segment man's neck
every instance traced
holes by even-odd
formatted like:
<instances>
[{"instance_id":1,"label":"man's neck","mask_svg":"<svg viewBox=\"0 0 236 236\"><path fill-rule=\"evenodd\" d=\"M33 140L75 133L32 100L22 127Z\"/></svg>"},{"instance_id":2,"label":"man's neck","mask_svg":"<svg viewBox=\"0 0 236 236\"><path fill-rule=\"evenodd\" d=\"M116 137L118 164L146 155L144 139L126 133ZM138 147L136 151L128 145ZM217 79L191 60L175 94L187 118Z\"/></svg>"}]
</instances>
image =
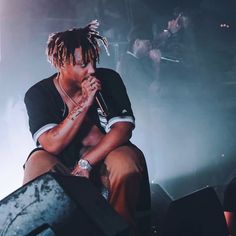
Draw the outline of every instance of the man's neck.
<instances>
[{"instance_id":1,"label":"man's neck","mask_svg":"<svg viewBox=\"0 0 236 236\"><path fill-rule=\"evenodd\" d=\"M83 93L81 91L81 87L71 78L67 75L60 72L59 73L57 79L58 79L61 86L68 95L73 97L75 94L79 94Z\"/></svg>"}]
</instances>

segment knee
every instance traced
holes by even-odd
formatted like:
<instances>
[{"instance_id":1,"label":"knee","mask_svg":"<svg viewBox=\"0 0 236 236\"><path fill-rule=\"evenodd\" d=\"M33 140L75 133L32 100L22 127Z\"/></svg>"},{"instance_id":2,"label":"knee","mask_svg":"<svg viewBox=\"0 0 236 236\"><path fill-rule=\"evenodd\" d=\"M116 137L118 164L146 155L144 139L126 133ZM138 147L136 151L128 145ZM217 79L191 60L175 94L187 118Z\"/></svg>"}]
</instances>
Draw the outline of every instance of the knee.
<instances>
[{"instance_id":1,"label":"knee","mask_svg":"<svg viewBox=\"0 0 236 236\"><path fill-rule=\"evenodd\" d=\"M44 167L46 168L53 165L58 162L58 159L54 156L43 150L38 150L40 151L35 151L35 152L30 155L32 156L30 156L25 164L25 168L31 168L36 167L34 168L40 167Z\"/></svg>"},{"instance_id":2,"label":"knee","mask_svg":"<svg viewBox=\"0 0 236 236\"><path fill-rule=\"evenodd\" d=\"M107 157L105 161L107 168L111 175L114 175L120 178L120 179L124 179L131 176L140 176L143 169L142 167L140 155L137 151L131 148L127 147L120 147L122 148L118 148L110 153Z\"/></svg>"},{"instance_id":3,"label":"knee","mask_svg":"<svg viewBox=\"0 0 236 236\"><path fill-rule=\"evenodd\" d=\"M39 176L49 171L54 166L59 162L56 157L50 154L43 150L39 150L31 154L31 155L25 164L24 177L23 184L25 184L30 181Z\"/></svg>"}]
</instances>

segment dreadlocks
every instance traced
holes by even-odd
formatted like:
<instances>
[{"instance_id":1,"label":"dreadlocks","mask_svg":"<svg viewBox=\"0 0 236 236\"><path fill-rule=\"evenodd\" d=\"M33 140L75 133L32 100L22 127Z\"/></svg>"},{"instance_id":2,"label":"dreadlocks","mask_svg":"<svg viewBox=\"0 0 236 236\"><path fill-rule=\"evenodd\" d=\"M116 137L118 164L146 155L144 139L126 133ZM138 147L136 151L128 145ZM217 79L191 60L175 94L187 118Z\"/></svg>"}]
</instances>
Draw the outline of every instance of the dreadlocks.
<instances>
[{"instance_id":1,"label":"dreadlocks","mask_svg":"<svg viewBox=\"0 0 236 236\"><path fill-rule=\"evenodd\" d=\"M82 51L82 57L83 63L87 64L88 62L93 61L99 61L100 46L99 43L101 41L108 55L109 54L108 49L108 43L106 38L100 35L97 30L99 23L96 19L90 23L90 24L83 28L75 28L62 32L58 32L50 34L48 39L46 53L49 62L57 68L61 67L66 63L70 63L72 62L74 66L76 64L74 55L75 49L81 47Z\"/></svg>"}]
</instances>

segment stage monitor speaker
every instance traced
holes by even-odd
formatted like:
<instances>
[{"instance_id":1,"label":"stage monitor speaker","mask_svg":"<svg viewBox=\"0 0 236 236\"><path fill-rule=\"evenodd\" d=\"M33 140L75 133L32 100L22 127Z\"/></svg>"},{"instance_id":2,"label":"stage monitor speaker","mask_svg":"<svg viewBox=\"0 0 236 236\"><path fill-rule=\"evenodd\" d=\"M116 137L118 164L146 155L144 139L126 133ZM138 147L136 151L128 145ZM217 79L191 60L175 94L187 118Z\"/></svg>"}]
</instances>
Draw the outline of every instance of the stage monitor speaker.
<instances>
[{"instance_id":1,"label":"stage monitor speaker","mask_svg":"<svg viewBox=\"0 0 236 236\"><path fill-rule=\"evenodd\" d=\"M0 236L26 236L24 235L32 236L91 236L95 235L108 236L128 235L129 231L128 224L119 216L102 196L95 186L87 179L82 177L64 176L53 173L47 173L37 178L14 192L5 198L0 203Z\"/></svg>"},{"instance_id":2,"label":"stage monitor speaker","mask_svg":"<svg viewBox=\"0 0 236 236\"><path fill-rule=\"evenodd\" d=\"M169 193L167 193L167 192L164 188L157 184L152 183L150 184L151 198L151 222L152 228L155 228L155 230L159 230L161 226L162 225L168 210L170 204L173 200Z\"/></svg>"},{"instance_id":3,"label":"stage monitor speaker","mask_svg":"<svg viewBox=\"0 0 236 236\"><path fill-rule=\"evenodd\" d=\"M228 236L228 233L224 216L222 206L213 188L207 187L172 202L168 210L164 225L163 226L161 234L163 236Z\"/></svg>"}]
</instances>

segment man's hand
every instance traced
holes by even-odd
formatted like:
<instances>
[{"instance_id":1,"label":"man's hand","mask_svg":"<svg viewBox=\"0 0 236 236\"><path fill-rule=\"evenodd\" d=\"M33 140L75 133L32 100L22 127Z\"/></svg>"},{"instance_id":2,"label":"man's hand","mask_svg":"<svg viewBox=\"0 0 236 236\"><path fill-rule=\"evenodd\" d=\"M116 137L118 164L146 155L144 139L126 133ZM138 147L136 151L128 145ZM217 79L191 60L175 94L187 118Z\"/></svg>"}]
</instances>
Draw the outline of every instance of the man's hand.
<instances>
[{"instance_id":1,"label":"man's hand","mask_svg":"<svg viewBox=\"0 0 236 236\"><path fill-rule=\"evenodd\" d=\"M81 99L82 104L81 105L87 106L91 106L94 100L95 95L98 90L101 90L101 82L97 78L93 76L89 76L88 78L84 80L81 84L82 92L82 101Z\"/></svg>"},{"instance_id":2,"label":"man's hand","mask_svg":"<svg viewBox=\"0 0 236 236\"><path fill-rule=\"evenodd\" d=\"M158 49L153 49L149 51L149 56L150 58L155 64L159 64L161 59L161 51Z\"/></svg>"},{"instance_id":3,"label":"man's hand","mask_svg":"<svg viewBox=\"0 0 236 236\"><path fill-rule=\"evenodd\" d=\"M182 18L181 13L177 18L172 20L168 22L168 30L173 34L177 33L181 28L181 23L180 25L179 21L181 18L181 16Z\"/></svg>"},{"instance_id":4,"label":"man's hand","mask_svg":"<svg viewBox=\"0 0 236 236\"><path fill-rule=\"evenodd\" d=\"M91 173L87 170L83 169L82 170L78 164L71 173L72 175L76 176L89 178L90 174Z\"/></svg>"}]
</instances>

